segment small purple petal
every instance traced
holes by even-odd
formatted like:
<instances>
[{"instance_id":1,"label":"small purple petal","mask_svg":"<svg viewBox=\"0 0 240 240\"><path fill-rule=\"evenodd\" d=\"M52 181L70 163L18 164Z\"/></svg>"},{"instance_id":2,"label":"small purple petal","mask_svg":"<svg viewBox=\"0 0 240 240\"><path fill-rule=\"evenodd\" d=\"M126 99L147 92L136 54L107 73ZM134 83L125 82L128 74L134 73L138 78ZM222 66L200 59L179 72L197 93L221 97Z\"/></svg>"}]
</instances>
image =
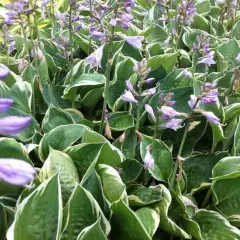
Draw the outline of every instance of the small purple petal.
<instances>
[{"instance_id":1,"label":"small purple petal","mask_svg":"<svg viewBox=\"0 0 240 240\"><path fill-rule=\"evenodd\" d=\"M5 66L4 67L0 65L0 80L4 80L10 73L9 69Z\"/></svg>"},{"instance_id":2,"label":"small purple petal","mask_svg":"<svg viewBox=\"0 0 240 240\"><path fill-rule=\"evenodd\" d=\"M21 186L25 186L34 179L34 176L36 172L34 168L28 163L24 161L15 159L8 158L10 159L0 159L0 179L8 183L15 185Z\"/></svg>"},{"instance_id":3,"label":"small purple petal","mask_svg":"<svg viewBox=\"0 0 240 240\"><path fill-rule=\"evenodd\" d=\"M202 111L202 115L205 116L208 121L215 124L220 124L220 119L213 113L212 112L208 112Z\"/></svg>"},{"instance_id":4,"label":"small purple petal","mask_svg":"<svg viewBox=\"0 0 240 240\"><path fill-rule=\"evenodd\" d=\"M122 99L126 102L138 103L138 101L134 98L133 94L129 91L124 91L126 92L122 95Z\"/></svg>"},{"instance_id":5,"label":"small purple petal","mask_svg":"<svg viewBox=\"0 0 240 240\"><path fill-rule=\"evenodd\" d=\"M144 37L142 36L121 36L124 40L134 47L139 48L137 49L141 49L142 47L142 42L144 39Z\"/></svg>"},{"instance_id":6,"label":"small purple petal","mask_svg":"<svg viewBox=\"0 0 240 240\"><path fill-rule=\"evenodd\" d=\"M145 156L143 160L145 167L153 170L154 168L154 159L151 154L149 150L147 149L146 155Z\"/></svg>"},{"instance_id":7,"label":"small purple petal","mask_svg":"<svg viewBox=\"0 0 240 240\"><path fill-rule=\"evenodd\" d=\"M128 80L126 81L126 85L128 89L128 90L133 91L134 88L133 85L130 80Z\"/></svg>"},{"instance_id":8,"label":"small purple petal","mask_svg":"<svg viewBox=\"0 0 240 240\"><path fill-rule=\"evenodd\" d=\"M117 23L116 18L112 18L110 21L110 24L115 27Z\"/></svg>"},{"instance_id":9,"label":"small purple petal","mask_svg":"<svg viewBox=\"0 0 240 240\"><path fill-rule=\"evenodd\" d=\"M198 63L203 63L208 65L209 66L217 63L213 60L213 57L207 57L205 58L201 59L203 60L198 61Z\"/></svg>"},{"instance_id":10,"label":"small purple petal","mask_svg":"<svg viewBox=\"0 0 240 240\"><path fill-rule=\"evenodd\" d=\"M195 95L191 95L190 98L189 102L188 100L188 105L193 109L194 108L198 108L199 106L199 102L196 106L196 104L198 100L198 99Z\"/></svg>"},{"instance_id":11,"label":"small purple petal","mask_svg":"<svg viewBox=\"0 0 240 240\"><path fill-rule=\"evenodd\" d=\"M103 49L105 45L104 43L103 45L102 45L90 55L86 58L86 62L91 65L90 66L91 68L100 67L101 69L101 62L103 54Z\"/></svg>"},{"instance_id":12,"label":"small purple petal","mask_svg":"<svg viewBox=\"0 0 240 240\"><path fill-rule=\"evenodd\" d=\"M152 108L149 104L145 104L144 106L147 113L148 112L154 120L155 122L156 118L155 116Z\"/></svg>"},{"instance_id":13,"label":"small purple petal","mask_svg":"<svg viewBox=\"0 0 240 240\"><path fill-rule=\"evenodd\" d=\"M160 110L162 113L162 117L165 121L166 120L173 118L177 116L180 116L181 114L173 109L173 108L166 106L162 106Z\"/></svg>"},{"instance_id":14,"label":"small purple petal","mask_svg":"<svg viewBox=\"0 0 240 240\"><path fill-rule=\"evenodd\" d=\"M155 78L149 78L144 81L147 83L152 83L153 82Z\"/></svg>"},{"instance_id":15,"label":"small purple petal","mask_svg":"<svg viewBox=\"0 0 240 240\"><path fill-rule=\"evenodd\" d=\"M0 98L0 113L7 111L11 106L12 105L14 101L12 99L8 98Z\"/></svg>"},{"instance_id":16,"label":"small purple petal","mask_svg":"<svg viewBox=\"0 0 240 240\"><path fill-rule=\"evenodd\" d=\"M186 78L191 78L192 77L192 73L186 69L185 70L184 68L183 73Z\"/></svg>"},{"instance_id":17,"label":"small purple petal","mask_svg":"<svg viewBox=\"0 0 240 240\"><path fill-rule=\"evenodd\" d=\"M240 62L240 52L237 57L234 59L238 62Z\"/></svg>"},{"instance_id":18,"label":"small purple petal","mask_svg":"<svg viewBox=\"0 0 240 240\"><path fill-rule=\"evenodd\" d=\"M32 120L32 118L30 117L8 116L9 117L6 117L0 118L0 134L13 135L17 134L20 132L29 125Z\"/></svg>"},{"instance_id":19,"label":"small purple petal","mask_svg":"<svg viewBox=\"0 0 240 240\"><path fill-rule=\"evenodd\" d=\"M161 125L162 128L172 129L176 131L178 129L184 127L181 125L183 121L182 119L172 119L168 121L168 122Z\"/></svg>"}]
</instances>

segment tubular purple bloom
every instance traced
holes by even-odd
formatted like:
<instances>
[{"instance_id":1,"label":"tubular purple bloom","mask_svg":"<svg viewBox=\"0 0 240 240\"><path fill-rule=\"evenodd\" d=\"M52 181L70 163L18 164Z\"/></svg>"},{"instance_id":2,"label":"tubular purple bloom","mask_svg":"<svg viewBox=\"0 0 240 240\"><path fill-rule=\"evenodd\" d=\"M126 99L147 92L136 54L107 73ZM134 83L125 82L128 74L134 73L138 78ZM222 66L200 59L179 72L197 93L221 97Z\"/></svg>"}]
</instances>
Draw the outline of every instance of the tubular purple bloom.
<instances>
[{"instance_id":1,"label":"tubular purple bloom","mask_svg":"<svg viewBox=\"0 0 240 240\"><path fill-rule=\"evenodd\" d=\"M139 48L137 49L141 49L142 47L142 42L144 39L144 37L142 36L121 36L124 40L134 47Z\"/></svg>"},{"instance_id":2,"label":"tubular purple bloom","mask_svg":"<svg viewBox=\"0 0 240 240\"><path fill-rule=\"evenodd\" d=\"M240 62L240 52L235 59L237 62Z\"/></svg>"},{"instance_id":3,"label":"tubular purple bloom","mask_svg":"<svg viewBox=\"0 0 240 240\"><path fill-rule=\"evenodd\" d=\"M209 104L216 103L218 100L218 91L217 89L213 89L211 90L206 94L208 95L203 96L201 99L201 101L205 104Z\"/></svg>"},{"instance_id":4,"label":"tubular purple bloom","mask_svg":"<svg viewBox=\"0 0 240 240\"><path fill-rule=\"evenodd\" d=\"M24 8L24 5L19 2L15 2L13 5L13 9L16 11L21 12L19 13L23 12Z\"/></svg>"},{"instance_id":5,"label":"tubular purple bloom","mask_svg":"<svg viewBox=\"0 0 240 240\"><path fill-rule=\"evenodd\" d=\"M86 62L91 65L90 66L91 68L100 67L101 69L101 62L103 54L103 49L105 45L106 44L102 44L101 46L90 55L86 58Z\"/></svg>"},{"instance_id":6,"label":"tubular purple bloom","mask_svg":"<svg viewBox=\"0 0 240 240\"><path fill-rule=\"evenodd\" d=\"M126 81L126 85L128 89L128 90L133 91L134 88L132 82L131 84L130 80L128 80Z\"/></svg>"},{"instance_id":7,"label":"tubular purple bloom","mask_svg":"<svg viewBox=\"0 0 240 240\"><path fill-rule=\"evenodd\" d=\"M201 60L197 62L199 63L203 63L208 65L209 66L217 63L213 60L213 57L206 57L208 58L204 58Z\"/></svg>"},{"instance_id":8,"label":"tubular purple bloom","mask_svg":"<svg viewBox=\"0 0 240 240\"><path fill-rule=\"evenodd\" d=\"M122 99L126 102L138 103L138 101L134 98L133 94L129 91L124 90L126 91L125 92L122 96Z\"/></svg>"},{"instance_id":9,"label":"tubular purple bloom","mask_svg":"<svg viewBox=\"0 0 240 240\"><path fill-rule=\"evenodd\" d=\"M153 170L154 168L154 159L151 154L149 149L147 146L147 151L145 156L143 160L145 167Z\"/></svg>"},{"instance_id":10,"label":"tubular purple bloom","mask_svg":"<svg viewBox=\"0 0 240 240\"><path fill-rule=\"evenodd\" d=\"M202 111L202 115L205 116L208 121L215 124L220 124L220 119L213 113L212 112L208 112Z\"/></svg>"},{"instance_id":11,"label":"tubular purple bloom","mask_svg":"<svg viewBox=\"0 0 240 240\"><path fill-rule=\"evenodd\" d=\"M14 101L12 99L8 98L0 98L0 113L7 111L11 106L12 105Z\"/></svg>"},{"instance_id":12,"label":"tubular purple bloom","mask_svg":"<svg viewBox=\"0 0 240 240\"><path fill-rule=\"evenodd\" d=\"M0 80L4 80L10 73L9 69L5 66L1 66L0 64Z\"/></svg>"},{"instance_id":13,"label":"tubular purple bloom","mask_svg":"<svg viewBox=\"0 0 240 240\"><path fill-rule=\"evenodd\" d=\"M102 32L97 30L93 27L91 27L90 30L90 35L95 38L99 40L106 38L105 37L105 33Z\"/></svg>"},{"instance_id":14,"label":"tubular purple bloom","mask_svg":"<svg viewBox=\"0 0 240 240\"><path fill-rule=\"evenodd\" d=\"M8 159L3 158L1 159L0 160L0 179L8 183L15 185L21 186L25 186L34 179L34 176L36 173L35 169L28 163L24 161L10 158Z\"/></svg>"},{"instance_id":15,"label":"tubular purple bloom","mask_svg":"<svg viewBox=\"0 0 240 240\"><path fill-rule=\"evenodd\" d=\"M155 78L149 78L144 81L147 83L152 83L153 82Z\"/></svg>"},{"instance_id":16,"label":"tubular purple bloom","mask_svg":"<svg viewBox=\"0 0 240 240\"><path fill-rule=\"evenodd\" d=\"M190 100L188 101L188 105L193 109L194 108L198 108L199 106L199 101L197 105L198 98L194 95L190 95Z\"/></svg>"},{"instance_id":17,"label":"tubular purple bloom","mask_svg":"<svg viewBox=\"0 0 240 240\"><path fill-rule=\"evenodd\" d=\"M110 21L110 23L112 26L116 26L117 23L116 18L112 18Z\"/></svg>"},{"instance_id":18,"label":"tubular purple bloom","mask_svg":"<svg viewBox=\"0 0 240 240\"><path fill-rule=\"evenodd\" d=\"M6 117L0 118L0 134L9 135L14 135L20 132L26 127L29 125L32 119L31 117L25 117L13 116L10 116Z\"/></svg>"},{"instance_id":19,"label":"tubular purple bloom","mask_svg":"<svg viewBox=\"0 0 240 240\"><path fill-rule=\"evenodd\" d=\"M123 21L130 22L134 19L132 15L128 13L126 13L122 12L118 14L118 17Z\"/></svg>"},{"instance_id":20,"label":"tubular purple bloom","mask_svg":"<svg viewBox=\"0 0 240 240\"><path fill-rule=\"evenodd\" d=\"M149 104L145 104L144 106L147 113L148 112L154 120L155 122L156 118L155 116L152 108Z\"/></svg>"},{"instance_id":21,"label":"tubular purple bloom","mask_svg":"<svg viewBox=\"0 0 240 240\"><path fill-rule=\"evenodd\" d=\"M172 108L167 106L162 106L160 110L162 113L162 117L165 121L166 120L173 118L177 116L179 116L182 114L176 111Z\"/></svg>"},{"instance_id":22,"label":"tubular purple bloom","mask_svg":"<svg viewBox=\"0 0 240 240\"><path fill-rule=\"evenodd\" d=\"M176 131L178 129L184 127L180 124L184 121L181 119L172 119L168 121L168 122L161 125L162 128L172 129Z\"/></svg>"}]
</instances>

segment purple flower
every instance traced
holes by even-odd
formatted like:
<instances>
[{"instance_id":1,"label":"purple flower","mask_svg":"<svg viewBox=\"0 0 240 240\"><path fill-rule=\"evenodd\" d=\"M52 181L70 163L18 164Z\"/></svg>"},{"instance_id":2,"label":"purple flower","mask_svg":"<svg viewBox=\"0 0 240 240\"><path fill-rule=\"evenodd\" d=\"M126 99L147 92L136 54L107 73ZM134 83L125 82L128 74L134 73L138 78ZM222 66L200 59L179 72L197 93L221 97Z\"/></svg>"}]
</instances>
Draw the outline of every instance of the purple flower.
<instances>
[{"instance_id":1,"label":"purple flower","mask_svg":"<svg viewBox=\"0 0 240 240\"><path fill-rule=\"evenodd\" d=\"M209 104L216 103L218 100L218 91L217 89L213 89L211 90L206 94L208 95L203 96L201 99L201 101L205 104Z\"/></svg>"},{"instance_id":2,"label":"purple flower","mask_svg":"<svg viewBox=\"0 0 240 240\"><path fill-rule=\"evenodd\" d=\"M105 38L105 33L104 33L100 31L96 30L96 28L92 27L90 29L90 35L95 38L99 40L101 40Z\"/></svg>"},{"instance_id":3,"label":"purple flower","mask_svg":"<svg viewBox=\"0 0 240 240\"><path fill-rule=\"evenodd\" d=\"M10 116L6 117L0 118L0 134L9 135L13 135L17 134L23 130L23 129L29 125L32 119L31 117L25 117L13 116Z\"/></svg>"},{"instance_id":4,"label":"purple flower","mask_svg":"<svg viewBox=\"0 0 240 240\"><path fill-rule=\"evenodd\" d=\"M64 14L63 14L59 11L57 9L55 16L56 14L56 18L58 19L61 26L62 27L64 27L65 23L67 22L65 17Z\"/></svg>"},{"instance_id":5,"label":"purple flower","mask_svg":"<svg viewBox=\"0 0 240 240\"><path fill-rule=\"evenodd\" d=\"M150 151L149 147L145 148L147 149L146 154L143 160L145 167L153 170L154 168L154 159L150 152Z\"/></svg>"},{"instance_id":6,"label":"purple flower","mask_svg":"<svg viewBox=\"0 0 240 240\"><path fill-rule=\"evenodd\" d=\"M117 23L117 22L116 18L113 18L110 20L110 24L115 27Z\"/></svg>"},{"instance_id":7,"label":"purple flower","mask_svg":"<svg viewBox=\"0 0 240 240\"><path fill-rule=\"evenodd\" d=\"M184 68L183 73L186 78L191 78L192 77L192 73L186 69L185 70Z\"/></svg>"},{"instance_id":8,"label":"purple flower","mask_svg":"<svg viewBox=\"0 0 240 240\"><path fill-rule=\"evenodd\" d=\"M123 21L130 22L134 19L132 15L128 13L126 13L122 12L118 14L118 17Z\"/></svg>"},{"instance_id":9,"label":"purple flower","mask_svg":"<svg viewBox=\"0 0 240 240\"><path fill-rule=\"evenodd\" d=\"M124 5L126 12L129 12L127 13L131 12L131 8L135 5L135 0L125 0L124 3Z\"/></svg>"},{"instance_id":10,"label":"purple flower","mask_svg":"<svg viewBox=\"0 0 240 240\"><path fill-rule=\"evenodd\" d=\"M141 49L142 47L142 42L144 39L144 37L142 36L121 36L124 40L134 47L139 48L137 49Z\"/></svg>"},{"instance_id":11,"label":"purple flower","mask_svg":"<svg viewBox=\"0 0 240 240\"><path fill-rule=\"evenodd\" d=\"M209 66L217 63L212 59L214 58L210 57L208 58L203 58L202 60L198 61L198 63L202 63L208 65Z\"/></svg>"},{"instance_id":12,"label":"purple flower","mask_svg":"<svg viewBox=\"0 0 240 240\"><path fill-rule=\"evenodd\" d=\"M8 183L15 185L22 186L26 186L26 184L32 181L36 172L34 168L28 163L24 161L10 158L8 159L3 158L1 159L0 160L0 179Z\"/></svg>"},{"instance_id":13,"label":"purple flower","mask_svg":"<svg viewBox=\"0 0 240 240\"><path fill-rule=\"evenodd\" d=\"M166 120L173 118L177 116L179 116L182 114L176 111L172 108L167 106L162 106L160 110L162 113L162 117L165 121Z\"/></svg>"},{"instance_id":14,"label":"purple flower","mask_svg":"<svg viewBox=\"0 0 240 240\"><path fill-rule=\"evenodd\" d=\"M91 65L90 66L91 68L100 67L101 69L101 62L103 54L103 49L105 45L106 44L102 44L101 46L90 55L86 58L86 62Z\"/></svg>"},{"instance_id":15,"label":"purple flower","mask_svg":"<svg viewBox=\"0 0 240 240\"><path fill-rule=\"evenodd\" d=\"M15 2L13 5L13 9L16 11L21 12L19 13L23 12L24 8L24 5L19 2Z\"/></svg>"},{"instance_id":16,"label":"purple flower","mask_svg":"<svg viewBox=\"0 0 240 240\"><path fill-rule=\"evenodd\" d=\"M11 106L12 105L14 101L12 99L8 98L0 98L0 113L7 111Z\"/></svg>"},{"instance_id":17,"label":"purple flower","mask_svg":"<svg viewBox=\"0 0 240 240\"><path fill-rule=\"evenodd\" d=\"M200 107L199 106L198 98L194 95L190 95L190 100L188 101L188 105L193 109Z\"/></svg>"},{"instance_id":18,"label":"purple flower","mask_svg":"<svg viewBox=\"0 0 240 240\"><path fill-rule=\"evenodd\" d=\"M161 125L162 128L172 129L176 131L178 129L184 127L180 124L184 121L181 119L172 119L167 122Z\"/></svg>"},{"instance_id":19,"label":"purple flower","mask_svg":"<svg viewBox=\"0 0 240 240\"><path fill-rule=\"evenodd\" d=\"M10 73L9 69L5 66L0 65L0 80L4 80Z\"/></svg>"},{"instance_id":20,"label":"purple flower","mask_svg":"<svg viewBox=\"0 0 240 240\"><path fill-rule=\"evenodd\" d=\"M144 81L147 83L152 83L153 82L155 78L149 78Z\"/></svg>"},{"instance_id":21,"label":"purple flower","mask_svg":"<svg viewBox=\"0 0 240 240\"><path fill-rule=\"evenodd\" d=\"M240 52L235 59L237 62L240 62Z\"/></svg>"},{"instance_id":22,"label":"purple flower","mask_svg":"<svg viewBox=\"0 0 240 240\"><path fill-rule=\"evenodd\" d=\"M126 102L138 103L138 102L134 97L132 93L133 92L127 91L125 89L125 93L122 95L122 99Z\"/></svg>"},{"instance_id":23,"label":"purple flower","mask_svg":"<svg viewBox=\"0 0 240 240\"><path fill-rule=\"evenodd\" d=\"M128 90L133 91L134 88L133 85L130 80L128 80L126 81L126 85L128 89Z\"/></svg>"},{"instance_id":24,"label":"purple flower","mask_svg":"<svg viewBox=\"0 0 240 240\"><path fill-rule=\"evenodd\" d=\"M149 104L145 104L144 106L147 113L148 112L154 120L155 122L156 118L155 116L152 108Z\"/></svg>"},{"instance_id":25,"label":"purple flower","mask_svg":"<svg viewBox=\"0 0 240 240\"><path fill-rule=\"evenodd\" d=\"M214 113L210 112L203 111L201 112L203 116L205 116L208 121L215 124L220 124L220 120Z\"/></svg>"}]
</instances>

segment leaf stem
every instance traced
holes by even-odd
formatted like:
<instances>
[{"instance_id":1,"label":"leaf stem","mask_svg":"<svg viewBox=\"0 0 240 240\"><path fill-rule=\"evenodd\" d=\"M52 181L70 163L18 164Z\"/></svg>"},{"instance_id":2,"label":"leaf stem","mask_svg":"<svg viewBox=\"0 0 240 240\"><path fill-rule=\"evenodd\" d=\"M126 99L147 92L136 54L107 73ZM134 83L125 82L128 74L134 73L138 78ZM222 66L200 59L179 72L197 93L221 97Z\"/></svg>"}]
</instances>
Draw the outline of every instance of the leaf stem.
<instances>
[{"instance_id":1,"label":"leaf stem","mask_svg":"<svg viewBox=\"0 0 240 240\"><path fill-rule=\"evenodd\" d=\"M72 28L72 7L70 3L69 16L69 37L70 53L70 83L72 83L73 79L73 45ZM75 101L76 95L76 91L74 91L72 101L72 108L75 108Z\"/></svg>"},{"instance_id":2,"label":"leaf stem","mask_svg":"<svg viewBox=\"0 0 240 240\"><path fill-rule=\"evenodd\" d=\"M201 208L205 208L207 204L207 202L208 202L210 197L212 193L212 190L211 185L201 205Z\"/></svg>"},{"instance_id":3,"label":"leaf stem","mask_svg":"<svg viewBox=\"0 0 240 240\"><path fill-rule=\"evenodd\" d=\"M175 165L170 181L170 187L173 188L174 182L177 172L179 166L179 162L178 158L181 156L184 145L186 139L190 124L191 120L191 118L189 118L185 128L183 136L181 142L178 152L176 160Z\"/></svg>"}]
</instances>

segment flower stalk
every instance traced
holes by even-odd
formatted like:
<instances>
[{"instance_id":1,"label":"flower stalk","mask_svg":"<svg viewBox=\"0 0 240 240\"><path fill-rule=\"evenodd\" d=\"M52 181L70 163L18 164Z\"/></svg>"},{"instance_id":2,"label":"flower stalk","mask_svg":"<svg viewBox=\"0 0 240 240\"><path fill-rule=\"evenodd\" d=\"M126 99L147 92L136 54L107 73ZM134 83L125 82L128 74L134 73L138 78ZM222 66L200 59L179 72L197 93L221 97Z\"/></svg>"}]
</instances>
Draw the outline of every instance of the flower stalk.
<instances>
[{"instance_id":1,"label":"flower stalk","mask_svg":"<svg viewBox=\"0 0 240 240\"><path fill-rule=\"evenodd\" d=\"M104 100L102 112L101 121L100 126L99 133L102 133L103 132L104 124L104 115L106 111L107 107L108 98L109 90L110 81L111 67L112 56L113 52L112 53L113 42L115 30L115 26L112 26L111 31L110 39L109 43L108 56L107 58L108 60L106 74L106 81L104 91ZM114 17L118 16L117 15L118 9L118 4L117 2L114 11Z\"/></svg>"}]
</instances>

